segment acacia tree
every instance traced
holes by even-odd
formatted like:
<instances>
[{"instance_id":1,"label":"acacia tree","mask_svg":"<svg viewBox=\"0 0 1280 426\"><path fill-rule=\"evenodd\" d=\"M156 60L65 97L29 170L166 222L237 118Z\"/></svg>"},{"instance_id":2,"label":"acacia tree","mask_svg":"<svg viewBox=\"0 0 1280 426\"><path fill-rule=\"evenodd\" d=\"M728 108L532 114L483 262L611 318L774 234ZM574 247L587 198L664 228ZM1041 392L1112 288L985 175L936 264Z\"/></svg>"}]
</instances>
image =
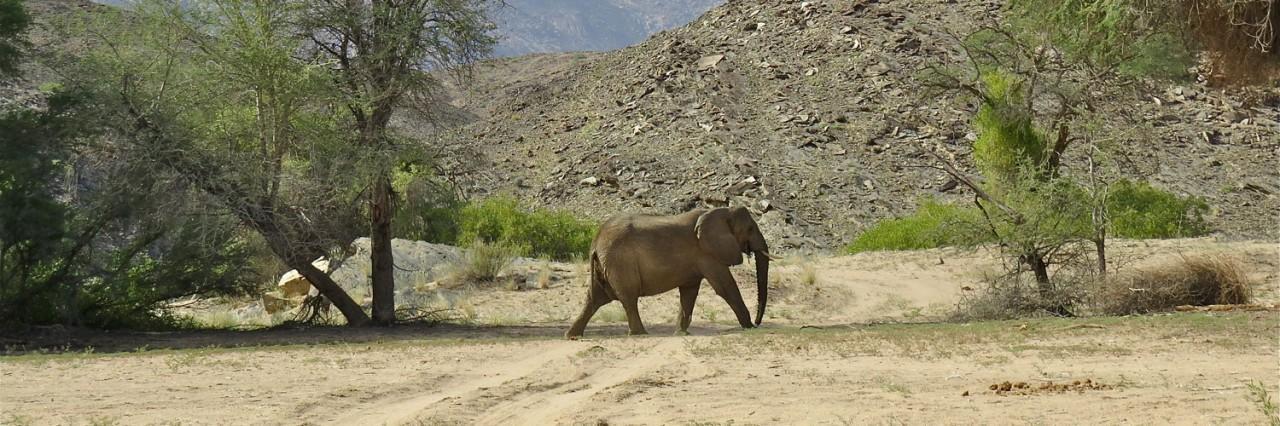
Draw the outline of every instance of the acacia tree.
<instances>
[{"instance_id":1,"label":"acacia tree","mask_svg":"<svg viewBox=\"0 0 1280 426\"><path fill-rule=\"evenodd\" d=\"M294 59L303 46L293 19L301 4L276 1L222 0L187 2L183 5L157 0L137 3L130 12L87 23L85 29L97 47L65 66L73 83L96 94L120 145L148 161L158 171L167 172L216 201L222 209L259 235L274 254L308 280L342 312L350 326L367 324L369 316L326 274L310 262L358 236L358 178L352 171L365 170L376 160L348 142L333 109L334 77L329 68Z\"/></svg>"},{"instance_id":2,"label":"acacia tree","mask_svg":"<svg viewBox=\"0 0 1280 426\"><path fill-rule=\"evenodd\" d=\"M392 173L399 166L411 160L416 147L397 142L398 137L391 127L391 119L397 111L414 108L429 109L441 104L437 95L440 84L436 72L448 72L460 77L466 75L466 65L487 55L495 42L488 11L501 2L493 0L322 0L305 3L304 17L300 26L310 40L310 62L334 62L343 103L355 130L354 144L377 152L367 197L371 239L371 281L373 302L372 315L376 323L389 324L395 321L394 288L394 262L392 248L392 219L395 213Z\"/></svg>"},{"instance_id":3,"label":"acacia tree","mask_svg":"<svg viewBox=\"0 0 1280 426\"><path fill-rule=\"evenodd\" d=\"M1073 259L1081 243L1094 241L1100 259L1105 259L1105 224L1106 215L1097 215L1105 206L1090 204L1107 202L1061 172L1064 154L1072 144L1094 144L1088 135L1078 134L1080 118L1089 110L1089 102L1071 82L1071 75L1082 74L1103 78L1115 77L1114 70L1101 71L1084 63L1065 62L1053 49L1037 48L1002 28L992 27L975 32L960 43L968 66L960 70L932 69L933 86L965 94L980 102L973 122L978 136L973 145L973 160L983 179L973 178L960 171L953 161L930 149L937 166L974 192L976 204L985 222L979 227L985 235L973 239L980 241L997 241L1014 261L1013 273L1029 271L1037 284L1041 299L1054 305L1044 307L1057 315L1069 315L1068 302L1057 297L1049 268L1060 259Z\"/></svg>"}]
</instances>

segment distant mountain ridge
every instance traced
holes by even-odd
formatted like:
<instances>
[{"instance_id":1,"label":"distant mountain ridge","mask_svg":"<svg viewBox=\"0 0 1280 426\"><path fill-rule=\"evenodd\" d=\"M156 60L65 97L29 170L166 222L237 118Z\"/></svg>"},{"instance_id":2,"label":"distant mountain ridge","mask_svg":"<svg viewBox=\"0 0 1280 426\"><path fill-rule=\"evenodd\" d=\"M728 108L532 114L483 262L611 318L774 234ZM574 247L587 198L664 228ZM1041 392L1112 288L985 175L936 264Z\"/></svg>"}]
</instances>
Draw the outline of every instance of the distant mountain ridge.
<instances>
[{"instance_id":1,"label":"distant mountain ridge","mask_svg":"<svg viewBox=\"0 0 1280 426\"><path fill-rule=\"evenodd\" d=\"M494 51L495 56L506 57L537 53L548 53L578 51L603 51L616 49L639 43L655 33L687 24L725 0L506 0L506 4L495 12L499 41ZM125 7L131 0L93 0L98 3Z\"/></svg>"},{"instance_id":2,"label":"distant mountain ridge","mask_svg":"<svg viewBox=\"0 0 1280 426\"><path fill-rule=\"evenodd\" d=\"M517 56L526 54L577 51L600 51L617 49L638 43L655 33L687 24L724 0L507 0L507 6L499 10L496 16L500 40L494 51L496 56Z\"/></svg>"}]
</instances>

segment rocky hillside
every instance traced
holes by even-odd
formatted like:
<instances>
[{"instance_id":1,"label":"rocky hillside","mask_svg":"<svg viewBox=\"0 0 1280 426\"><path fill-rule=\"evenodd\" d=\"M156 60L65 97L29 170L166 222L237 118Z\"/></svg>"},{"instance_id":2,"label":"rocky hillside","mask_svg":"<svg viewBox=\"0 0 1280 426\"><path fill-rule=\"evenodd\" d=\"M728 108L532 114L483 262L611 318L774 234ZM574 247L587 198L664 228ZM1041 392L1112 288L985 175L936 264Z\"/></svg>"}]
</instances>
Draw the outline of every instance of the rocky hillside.
<instances>
[{"instance_id":1,"label":"rocky hillside","mask_svg":"<svg viewBox=\"0 0 1280 426\"><path fill-rule=\"evenodd\" d=\"M642 41L652 34L687 23L724 0L508 0L505 7L499 9L495 17L498 24L499 42L495 49L495 55L503 57L539 53L578 51L603 51L625 47Z\"/></svg>"},{"instance_id":2,"label":"rocky hillside","mask_svg":"<svg viewBox=\"0 0 1280 426\"><path fill-rule=\"evenodd\" d=\"M509 193L538 204L599 218L621 211L671 213L694 207L733 204L753 207L775 247L835 249L878 220L910 212L921 197L970 198L942 173L925 167L920 146L941 145L967 164L972 104L927 93L917 76L927 64L961 64L954 37L996 17L1000 0L730 0L685 26L660 33L640 44L611 52L551 54L498 59L479 65L473 82L452 89L455 109L445 115L462 122L462 142L482 152L450 159L472 171L456 178L474 195ZM1226 238L1280 238L1280 89L1245 96L1188 82L1162 84L1153 89L1096 87L1110 101L1098 108L1117 117L1132 117L1110 123L1121 151L1121 172L1179 193L1205 197L1212 206L1211 222ZM38 47L68 45L45 27L54 16L102 7L85 0L45 0L26 2L38 24L30 37ZM32 64L23 81L0 84L0 105L36 103L39 83L55 78L48 70ZM610 0L634 8L658 3L636 0ZM402 123L417 124L421 117L405 116Z\"/></svg>"},{"instance_id":3,"label":"rocky hillside","mask_svg":"<svg viewBox=\"0 0 1280 426\"><path fill-rule=\"evenodd\" d=\"M699 206L744 205L754 208L773 244L785 248L832 248L843 244L875 221L911 211L923 197L968 198L941 172L927 168L919 147L940 144L967 164L972 106L954 98L928 95L917 77L926 64L961 63L954 37L996 17L1000 2L985 0L866 0L846 1L734 0L713 9L688 26L658 34L642 44L607 53L542 55L494 60L480 66L476 81L455 89L457 107L474 114L464 133L484 147L483 167L469 178L474 194L510 193L545 206L567 209L597 218L623 211L671 213ZM1113 123L1123 152L1122 172L1182 194L1204 196L1213 207L1211 222L1225 237L1280 238L1277 225L1280 143L1280 117L1274 99L1257 102L1192 83L1158 85L1158 89L1102 88L1110 102L1101 109L1134 119L1135 124Z\"/></svg>"}]
</instances>

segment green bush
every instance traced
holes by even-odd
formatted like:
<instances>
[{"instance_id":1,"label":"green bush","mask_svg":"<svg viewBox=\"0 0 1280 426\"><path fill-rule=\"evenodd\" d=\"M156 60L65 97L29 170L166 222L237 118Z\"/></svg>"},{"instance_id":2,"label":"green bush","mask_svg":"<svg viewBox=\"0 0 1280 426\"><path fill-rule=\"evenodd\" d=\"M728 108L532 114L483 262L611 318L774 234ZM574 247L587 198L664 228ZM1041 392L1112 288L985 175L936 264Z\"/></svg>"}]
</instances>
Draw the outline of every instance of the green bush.
<instances>
[{"instance_id":1,"label":"green bush","mask_svg":"<svg viewBox=\"0 0 1280 426\"><path fill-rule=\"evenodd\" d=\"M1114 236L1124 238L1147 239L1191 237L1205 235L1210 230L1203 217L1208 210L1208 205L1201 199L1194 197L1180 197L1170 192L1155 188L1144 182L1139 183L1123 180L1113 184L1109 189L1107 208L1110 219L1109 232Z\"/></svg>"},{"instance_id":2,"label":"green bush","mask_svg":"<svg viewBox=\"0 0 1280 426\"><path fill-rule=\"evenodd\" d=\"M1114 237L1140 239L1181 238L1205 235L1210 230L1203 217L1209 206L1197 197L1184 197L1141 183L1123 180L1110 185L1107 203L1109 221L1108 234ZM924 200L912 215L880 221L857 237L845 250L850 253L891 250L911 250L987 243L993 240L989 232L982 228L981 212L974 208L941 203L935 200ZM1059 186L1046 186L1039 192L1027 197L1009 197L1011 202L1029 215L1030 221L1018 227L1000 226L1000 233L1007 236L1022 232L1032 232L1064 239L1086 235L1090 218L1083 191L1059 181ZM1029 194L1025 190L1014 194Z\"/></svg>"},{"instance_id":3,"label":"green bush","mask_svg":"<svg viewBox=\"0 0 1280 426\"><path fill-rule=\"evenodd\" d=\"M164 308L166 301L185 296L245 293L261 277L253 277L243 265L249 260L244 241L235 234L238 222L210 212L194 198L118 152L106 166L89 168L84 174L94 176L94 186L77 190L75 197L65 197L60 176L64 174L74 151L95 139L81 108L90 101L77 93L54 93L47 99L48 110L17 109L0 112L0 328L50 324L64 324L101 328L167 328L177 325Z\"/></svg>"},{"instance_id":4,"label":"green bush","mask_svg":"<svg viewBox=\"0 0 1280 426\"><path fill-rule=\"evenodd\" d=\"M569 260L575 257L586 257L597 228L594 223L580 219L569 213L522 206L517 200L507 197L498 197L465 203L446 195L429 198L430 191L423 191L411 198L418 200L401 206L396 223L398 237L471 248L477 241L512 248L518 256L551 258L557 260Z\"/></svg>"},{"instance_id":5,"label":"green bush","mask_svg":"<svg viewBox=\"0 0 1280 426\"><path fill-rule=\"evenodd\" d=\"M1035 168L1043 167L1047 162L1048 143L1045 137L1035 126L1029 111L1025 107L1025 83L1011 73L999 70L990 70L981 75L987 98L977 113L974 123L979 138L973 144L975 162L986 177L1008 182L1015 179L1024 166Z\"/></svg>"},{"instance_id":6,"label":"green bush","mask_svg":"<svg viewBox=\"0 0 1280 426\"><path fill-rule=\"evenodd\" d=\"M457 242L467 246L477 241L514 247L521 256L545 257L562 260L586 256L597 228L594 224L580 219L568 213L537 209L522 208L514 198L497 197L466 205L459 211Z\"/></svg>"},{"instance_id":7,"label":"green bush","mask_svg":"<svg viewBox=\"0 0 1280 426\"><path fill-rule=\"evenodd\" d=\"M846 249L849 254L871 251L927 249L952 245L962 245L975 243L969 236L970 232L959 232L958 229L977 221L980 214L975 208L958 206L939 202L935 200L924 200L913 214L879 222L858 236Z\"/></svg>"},{"instance_id":8,"label":"green bush","mask_svg":"<svg viewBox=\"0 0 1280 426\"><path fill-rule=\"evenodd\" d=\"M1164 3L1134 0L1014 0L1009 3L1010 20L1021 32L1035 35L1061 49L1072 59L1100 67L1115 67L1120 71L1130 75L1163 78L1178 78L1187 76L1186 68L1194 64L1194 57L1181 35L1186 25L1176 18L1179 2Z\"/></svg>"}]
</instances>

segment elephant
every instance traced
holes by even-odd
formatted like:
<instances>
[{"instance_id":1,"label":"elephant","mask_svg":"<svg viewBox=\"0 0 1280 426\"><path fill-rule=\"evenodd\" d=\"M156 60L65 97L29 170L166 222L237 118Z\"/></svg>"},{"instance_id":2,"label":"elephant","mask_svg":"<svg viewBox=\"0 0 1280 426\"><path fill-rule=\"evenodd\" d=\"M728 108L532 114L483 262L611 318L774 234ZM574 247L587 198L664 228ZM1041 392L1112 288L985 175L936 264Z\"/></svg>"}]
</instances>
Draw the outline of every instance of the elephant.
<instances>
[{"instance_id":1,"label":"elephant","mask_svg":"<svg viewBox=\"0 0 1280 426\"><path fill-rule=\"evenodd\" d=\"M686 335L701 282L705 279L720 297L728 303L743 328L758 326L762 321L767 301L768 265L773 257L757 224L748 210L742 207L698 209L671 216L633 215L616 216L603 222L591 245L589 286L584 308L564 337L572 340L581 337L588 322L599 308L615 300L621 303L626 313L630 335L647 334L638 312L638 297L656 295L678 288L681 307L677 334ZM756 260L758 296L757 315L753 323L729 267L742 264L744 254L753 254Z\"/></svg>"}]
</instances>

